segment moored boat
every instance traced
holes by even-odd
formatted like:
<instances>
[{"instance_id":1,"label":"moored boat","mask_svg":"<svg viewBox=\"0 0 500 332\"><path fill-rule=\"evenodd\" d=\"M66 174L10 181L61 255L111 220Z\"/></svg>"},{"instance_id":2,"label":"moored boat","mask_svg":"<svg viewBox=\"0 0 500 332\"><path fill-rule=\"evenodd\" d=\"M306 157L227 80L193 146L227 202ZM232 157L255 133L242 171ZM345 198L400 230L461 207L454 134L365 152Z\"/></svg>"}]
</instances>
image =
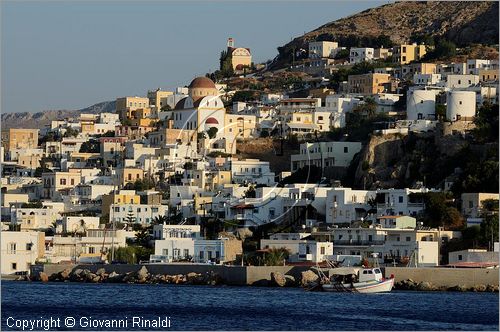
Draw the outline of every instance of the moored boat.
<instances>
[{"instance_id":1,"label":"moored boat","mask_svg":"<svg viewBox=\"0 0 500 332\"><path fill-rule=\"evenodd\" d=\"M328 278L323 278L321 285L322 290L326 291L347 292L370 293L390 292L394 285L394 275L387 279L383 277L382 273L379 267L369 268L345 267L338 268L328 270L330 277Z\"/></svg>"}]
</instances>

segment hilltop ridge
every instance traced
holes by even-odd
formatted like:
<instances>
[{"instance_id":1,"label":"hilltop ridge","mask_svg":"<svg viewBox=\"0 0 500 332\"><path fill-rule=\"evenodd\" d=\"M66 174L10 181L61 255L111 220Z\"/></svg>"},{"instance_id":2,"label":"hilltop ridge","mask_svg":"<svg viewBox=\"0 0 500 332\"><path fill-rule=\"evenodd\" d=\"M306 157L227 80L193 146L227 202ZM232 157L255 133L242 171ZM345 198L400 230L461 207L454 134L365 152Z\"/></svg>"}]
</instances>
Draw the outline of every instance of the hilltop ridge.
<instances>
[{"instance_id":1,"label":"hilltop ridge","mask_svg":"<svg viewBox=\"0 0 500 332\"><path fill-rule=\"evenodd\" d=\"M497 44L499 31L499 6L497 1L486 1L480 2L470 1L450 2L444 1L408 2L407 1L384 5L366 10L359 13L324 24L316 29L294 39L290 42L278 48L279 53L272 67L277 68L289 62L293 49L306 48L309 41L324 40L340 41L341 46L357 46L356 43L362 41L363 46L368 47L381 45L369 45L372 40L381 35L388 36L393 43L409 43L414 37L423 36L428 36L436 38L444 38L453 42L460 47L476 44Z\"/></svg>"}]
</instances>

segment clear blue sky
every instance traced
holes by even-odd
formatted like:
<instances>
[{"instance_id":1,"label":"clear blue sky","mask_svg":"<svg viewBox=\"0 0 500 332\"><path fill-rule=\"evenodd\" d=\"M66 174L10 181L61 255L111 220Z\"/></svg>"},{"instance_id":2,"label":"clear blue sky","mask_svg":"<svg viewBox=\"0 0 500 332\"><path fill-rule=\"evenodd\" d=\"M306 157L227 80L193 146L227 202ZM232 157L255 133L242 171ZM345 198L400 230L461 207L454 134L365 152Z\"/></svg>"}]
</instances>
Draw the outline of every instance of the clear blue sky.
<instances>
[{"instance_id":1,"label":"clear blue sky","mask_svg":"<svg viewBox=\"0 0 500 332\"><path fill-rule=\"evenodd\" d=\"M147 90L156 88L169 89L188 84L192 78L217 69L219 53L225 48L227 37L234 37L236 46L251 47L254 63L274 58L277 53L276 48L286 43L291 39L330 21L356 13L365 9L383 4L388 1L252 1L206 1L155 1L151 2L113 1L108 2L94 1L83 2L69 1L1 1L1 102L2 112L32 112L50 109L78 109L126 95L145 95Z\"/></svg>"}]
</instances>

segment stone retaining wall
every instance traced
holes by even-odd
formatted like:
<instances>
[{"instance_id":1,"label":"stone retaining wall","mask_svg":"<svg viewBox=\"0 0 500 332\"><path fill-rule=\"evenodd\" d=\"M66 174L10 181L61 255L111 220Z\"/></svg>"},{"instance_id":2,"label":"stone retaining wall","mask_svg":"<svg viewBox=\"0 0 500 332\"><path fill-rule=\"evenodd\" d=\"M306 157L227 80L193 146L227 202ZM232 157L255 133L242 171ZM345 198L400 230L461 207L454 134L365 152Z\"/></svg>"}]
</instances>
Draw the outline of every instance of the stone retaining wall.
<instances>
[{"instance_id":1,"label":"stone retaining wall","mask_svg":"<svg viewBox=\"0 0 500 332\"><path fill-rule=\"evenodd\" d=\"M395 267L385 267L385 276L388 277L392 274L394 274L396 283L397 282L410 279L417 283L422 282L429 282L436 286L453 287L453 286L462 285L467 287L471 287L479 285L488 285L499 286L499 269L462 268L417 268Z\"/></svg>"}]
</instances>

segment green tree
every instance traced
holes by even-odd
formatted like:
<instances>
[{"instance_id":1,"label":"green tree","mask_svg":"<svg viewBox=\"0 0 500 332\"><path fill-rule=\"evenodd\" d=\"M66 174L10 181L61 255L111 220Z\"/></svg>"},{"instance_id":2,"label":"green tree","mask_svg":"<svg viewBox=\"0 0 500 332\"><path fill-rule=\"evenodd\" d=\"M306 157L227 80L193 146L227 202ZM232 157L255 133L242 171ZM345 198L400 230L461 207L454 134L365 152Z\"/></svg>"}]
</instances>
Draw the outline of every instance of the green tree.
<instances>
[{"instance_id":1,"label":"green tree","mask_svg":"<svg viewBox=\"0 0 500 332\"><path fill-rule=\"evenodd\" d=\"M350 54L348 49L342 49L335 55L335 59L339 60L342 59L348 59Z\"/></svg>"},{"instance_id":2,"label":"green tree","mask_svg":"<svg viewBox=\"0 0 500 332\"><path fill-rule=\"evenodd\" d=\"M207 132L208 135L210 139L214 139L216 137L218 130L216 127L211 127Z\"/></svg>"},{"instance_id":3,"label":"green tree","mask_svg":"<svg viewBox=\"0 0 500 332\"><path fill-rule=\"evenodd\" d=\"M38 201L34 202L24 203L21 205L21 208L43 208L43 206L42 202Z\"/></svg>"},{"instance_id":4,"label":"green tree","mask_svg":"<svg viewBox=\"0 0 500 332\"><path fill-rule=\"evenodd\" d=\"M135 224L136 218L133 212L134 211L130 211L126 214L128 215L124 218L125 223L130 224L128 225L132 225L134 222Z\"/></svg>"},{"instance_id":5,"label":"green tree","mask_svg":"<svg viewBox=\"0 0 500 332\"><path fill-rule=\"evenodd\" d=\"M138 263L141 262L149 261L150 255L154 254L154 249L152 248L140 246L133 246L136 258Z\"/></svg>"},{"instance_id":6,"label":"green tree","mask_svg":"<svg viewBox=\"0 0 500 332\"><path fill-rule=\"evenodd\" d=\"M251 101L255 99L256 98L255 93L254 91L246 90L240 90L235 92L231 100L233 102L232 103L241 101L239 102Z\"/></svg>"},{"instance_id":7,"label":"green tree","mask_svg":"<svg viewBox=\"0 0 500 332\"><path fill-rule=\"evenodd\" d=\"M474 120L476 127L473 131L474 136L480 143L489 142L498 142L499 136L499 104L492 104L486 101L478 110L476 116Z\"/></svg>"},{"instance_id":8,"label":"green tree","mask_svg":"<svg viewBox=\"0 0 500 332\"><path fill-rule=\"evenodd\" d=\"M374 71L374 64L370 62L364 61L363 62L357 63L351 68L349 76L350 75L357 75L369 73Z\"/></svg>"},{"instance_id":9,"label":"green tree","mask_svg":"<svg viewBox=\"0 0 500 332\"><path fill-rule=\"evenodd\" d=\"M134 247L129 246L127 247L119 247L115 249L114 256L114 261L122 263L135 264L137 263L137 258L136 256Z\"/></svg>"},{"instance_id":10,"label":"green tree","mask_svg":"<svg viewBox=\"0 0 500 332\"><path fill-rule=\"evenodd\" d=\"M147 228L142 227L135 233L136 243L141 246L145 247L149 247L149 241L151 237L149 231L149 229Z\"/></svg>"},{"instance_id":11,"label":"green tree","mask_svg":"<svg viewBox=\"0 0 500 332\"><path fill-rule=\"evenodd\" d=\"M413 199L421 195L425 204L425 209L423 219L425 226L435 227L458 228L463 226L464 222L463 218L459 211L453 206L451 206L451 200L444 192L433 192L429 193L412 195Z\"/></svg>"},{"instance_id":12,"label":"green tree","mask_svg":"<svg viewBox=\"0 0 500 332\"><path fill-rule=\"evenodd\" d=\"M436 45L434 49L426 54L422 60L427 61L439 59L447 59L452 57L456 55L456 46L453 42L443 39L441 39Z\"/></svg>"},{"instance_id":13,"label":"green tree","mask_svg":"<svg viewBox=\"0 0 500 332\"><path fill-rule=\"evenodd\" d=\"M280 184L305 183L320 183L322 175L322 170L318 166L312 165L308 165L298 169L298 170L282 180Z\"/></svg>"},{"instance_id":14,"label":"green tree","mask_svg":"<svg viewBox=\"0 0 500 332\"><path fill-rule=\"evenodd\" d=\"M166 223L170 224L170 221L167 216L158 215L160 216L156 216L153 220L153 224L161 225L162 224Z\"/></svg>"},{"instance_id":15,"label":"green tree","mask_svg":"<svg viewBox=\"0 0 500 332\"><path fill-rule=\"evenodd\" d=\"M68 127L65 132L63 136L64 137L74 137L78 136L79 133L78 130L71 128L73 127Z\"/></svg>"},{"instance_id":16,"label":"green tree","mask_svg":"<svg viewBox=\"0 0 500 332\"><path fill-rule=\"evenodd\" d=\"M286 248L270 248L264 255L263 261L265 266L276 266L283 265L284 261L288 260L289 254L289 250Z\"/></svg>"},{"instance_id":17,"label":"green tree","mask_svg":"<svg viewBox=\"0 0 500 332\"><path fill-rule=\"evenodd\" d=\"M256 192L255 187L251 185L247 191L245 191L245 198L255 198L256 196Z\"/></svg>"},{"instance_id":18,"label":"green tree","mask_svg":"<svg viewBox=\"0 0 500 332\"><path fill-rule=\"evenodd\" d=\"M490 247L492 246L494 242L499 242L499 219L498 214L483 215L483 220L480 226L480 233L482 238L482 242Z\"/></svg>"},{"instance_id":19,"label":"green tree","mask_svg":"<svg viewBox=\"0 0 500 332\"><path fill-rule=\"evenodd\" d=\"M368 97L367 96L364 103L359 105L355 110L355 111L359 111L364 114L369 118L373 118L376 114L377 104L374 98Z\"/></svg>"},{"instance_id":20,"label":"green tree","mask_svg":"<svg viewBox=\"0 0 500 332\"><path fill-rule=\"evenodd\" d=\"M226 51L222 51L220 57L220 72L222 76L228 78L233 76L234 72L232 64L232 58L230 54Z\"/></svg>"},{"instance_id":21,"label":"green tree","mask_svg":"<svg viewBox=\"0 0 500 332\"><path fill-rule=\"evenodd\" d=\"M100 153L100 146L99 142L95 141L87 141L83 143L82 144L79 151L81 153Z\"/></svg>"},{"instance_id":22,"label":"green tree","mask_svg":"<svg viewBox=\"0 0 500 332\"><path fill-rule=\"evenodd\" d=\"M170 105L168 104L166 104L161 107L161 111L171 111L172 109Z\"/></svg>"},{"instance_id":23,"label":"green tree","mask_svg":"<svg viewBox=\"0 0 500 332\"><path fill-rule=\"evenodd\" d=\"M436 104L435 107L435 112L436 120L442 121L446 119L446 106L442 104Z\"/></svg>"}]
</instances>

